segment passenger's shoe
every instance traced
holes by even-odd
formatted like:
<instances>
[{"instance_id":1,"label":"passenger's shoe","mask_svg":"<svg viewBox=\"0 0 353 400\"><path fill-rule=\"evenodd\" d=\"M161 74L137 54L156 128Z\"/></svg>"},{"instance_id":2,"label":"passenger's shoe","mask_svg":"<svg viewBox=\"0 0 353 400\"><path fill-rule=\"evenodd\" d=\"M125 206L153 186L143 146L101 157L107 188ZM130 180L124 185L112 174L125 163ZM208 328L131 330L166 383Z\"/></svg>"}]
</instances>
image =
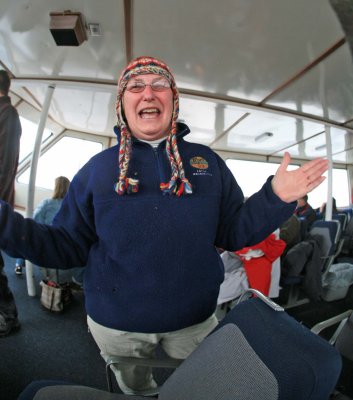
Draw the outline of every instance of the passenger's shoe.
<instances>
[{"instance_id":1,"label":"passenger's shoe","mask_svg":"<svg viewBox=\"0 0 353 400\"><path fill-rule=\"evenodd\" d=\"M0 337L4 337L7 336L12 332L20 328L20 324L17 318L13 319L6 320L6 319L1 313L0 315Z\"/></svg>"},{"instance_id":2,"label":"passenger's shoe","mask_svg":"<svg viewBox=\"0 0 353 400\"><path fill-rule=\"evenodd\" d=\"M23 274L22 267L23 266L16 265L15 270L15 274L17 275L21 275Z\"/></svg>"}]
</instances>

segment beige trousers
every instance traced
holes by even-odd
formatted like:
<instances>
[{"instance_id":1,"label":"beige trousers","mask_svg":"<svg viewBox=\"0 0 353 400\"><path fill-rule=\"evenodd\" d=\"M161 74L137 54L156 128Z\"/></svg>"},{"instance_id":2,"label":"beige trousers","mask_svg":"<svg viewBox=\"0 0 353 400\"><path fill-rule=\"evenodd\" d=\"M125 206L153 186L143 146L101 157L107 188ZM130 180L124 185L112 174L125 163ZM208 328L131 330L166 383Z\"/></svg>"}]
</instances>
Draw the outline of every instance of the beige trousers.
<instances>
[{"instance_id":1,"label":"beige trousers","mask_svg":"<svg viewBox=\"0 0 353 400\"><path fill-rule=\"evenodd\" d=\"M164 350L170 357L184 360L215 327L219 323L214 314L203 322L183 329L171 332L151 334L127 332L113 329L105 327L95 322L88 315L87 320L90 331L100 350L102 356L106 361L109 356L124 356L131 357L150 358L154 357L155 350L158 344L161 345ZM118 369L114 367L114 373L120 388L125 394L139 395L148 391L149 395L157 394L157 385L152 375L152 370L150 367L124 366L120 365Z\"/></svg>"}]
</instances>

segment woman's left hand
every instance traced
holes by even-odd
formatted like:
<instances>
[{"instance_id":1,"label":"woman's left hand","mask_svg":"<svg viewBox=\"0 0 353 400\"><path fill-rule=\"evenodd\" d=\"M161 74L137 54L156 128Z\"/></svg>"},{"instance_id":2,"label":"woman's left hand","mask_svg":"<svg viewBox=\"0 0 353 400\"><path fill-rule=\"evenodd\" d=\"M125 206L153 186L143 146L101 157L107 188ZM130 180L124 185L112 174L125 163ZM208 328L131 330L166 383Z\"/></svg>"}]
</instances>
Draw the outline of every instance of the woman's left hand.
<instances>
[{"instance_id":1,"label":"woman's left hand","mask_svg":"<svg viewBox=\"0 0 353 400\"><path fill-rule=\"evenodd\" d=\"M310 161L295 170L287 171L287 168L291 160L291 158L288 152L286 152L281 163L281 164L272 180L272 188L274 192L281 200L289 203L295 201L304 196L323 182L326 177L322 175L328 168L328 160L322 158L318 158Z\"/></svg>"}]
</instances>

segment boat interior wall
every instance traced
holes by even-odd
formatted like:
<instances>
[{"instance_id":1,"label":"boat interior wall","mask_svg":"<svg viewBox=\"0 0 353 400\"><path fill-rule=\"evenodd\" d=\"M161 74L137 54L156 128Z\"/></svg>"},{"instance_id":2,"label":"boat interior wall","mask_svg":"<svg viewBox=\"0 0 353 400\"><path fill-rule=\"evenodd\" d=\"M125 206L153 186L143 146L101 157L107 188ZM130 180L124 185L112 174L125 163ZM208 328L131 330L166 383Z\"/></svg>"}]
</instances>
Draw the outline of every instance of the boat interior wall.
<instances>
[{"instance_id":1,"label":"boat interior wall","mask_svg":"<svg viewBox=\"0 0 353 400\"><path fill-rule=\"evenodd\" d=\"M42 108L49 84L55 86L49 109L47 125L54 133L70 130L114 138L116 85L119 74L131 57L145 54L160 57L172 67L180 92L180 118L190 124L191 130L188 140L207 144L216 151L255 156L280 157L288 150L295 159L305 160L327 154L325 131L329 131L333 148L333 163L345 164L352 162L353 106L353 73L350 46L351 35L334 5L344 3L350 7L353 1L303 0L266 0L221 0L217 2L193 0L153 0L145 1L123 0L106 0L98 2L92 0L50 1L38 0L24 1L2 0L0 4L0 67L7 69L13 75L12 96L21 114L29 112L35 120ZM88 39L78 46L57 46L50 30L50 13L59 13L66 10L82 14ZM101 28L101 36L93 36L87 26L96 22ZM273 133L263 141L254 140L265 132Z\"/></svg>"}]
</instances>

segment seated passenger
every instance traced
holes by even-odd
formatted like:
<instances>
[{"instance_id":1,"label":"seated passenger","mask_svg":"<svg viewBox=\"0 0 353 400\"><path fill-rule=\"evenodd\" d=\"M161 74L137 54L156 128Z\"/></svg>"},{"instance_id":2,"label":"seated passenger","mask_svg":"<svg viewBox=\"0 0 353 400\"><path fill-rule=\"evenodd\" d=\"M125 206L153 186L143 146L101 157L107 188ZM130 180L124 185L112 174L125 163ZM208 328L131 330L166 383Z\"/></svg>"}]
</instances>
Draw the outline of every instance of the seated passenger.
<instances>
[{"instance_id":1,"label":"seated passenger","mask_svg":"<svg viewBox=\"0 0 353 400\"><path fill-rule=\"evenodd\" d=\"M286 247L282 256L282 257L295 245L300 242L303 238L301 232L301 222L294 213L291 217L280 226L280 231L279 235L280 239L286 243Z\"/></svg>"},{"instance_id":2,"label":"seated passenger","mask_svg":"<svg viewBox=\"0 0 353 400\"><path fill-rule=\"evenodd\" d=\"M325 218L326 212L326 202L324 202L321 206L319 210L319 215L323 218ZM332 199L332 215L337 214L338 212L336 204L336 200L333 196Z\"/></svg>"},{"instance_id":3,"label":"seated passenger","mask_svg":"<svg viewBox=\"0 0 353 400\"><path fill-rule=\"evenodd\" d=\"M308 195L305 195L297 200L298 204L296 210L295 208L294 214L299 217L302 217L306 219L308 224L308 228L316 219L316 213L309 203L308 202Z\"/></svg>"}]
</instances>

